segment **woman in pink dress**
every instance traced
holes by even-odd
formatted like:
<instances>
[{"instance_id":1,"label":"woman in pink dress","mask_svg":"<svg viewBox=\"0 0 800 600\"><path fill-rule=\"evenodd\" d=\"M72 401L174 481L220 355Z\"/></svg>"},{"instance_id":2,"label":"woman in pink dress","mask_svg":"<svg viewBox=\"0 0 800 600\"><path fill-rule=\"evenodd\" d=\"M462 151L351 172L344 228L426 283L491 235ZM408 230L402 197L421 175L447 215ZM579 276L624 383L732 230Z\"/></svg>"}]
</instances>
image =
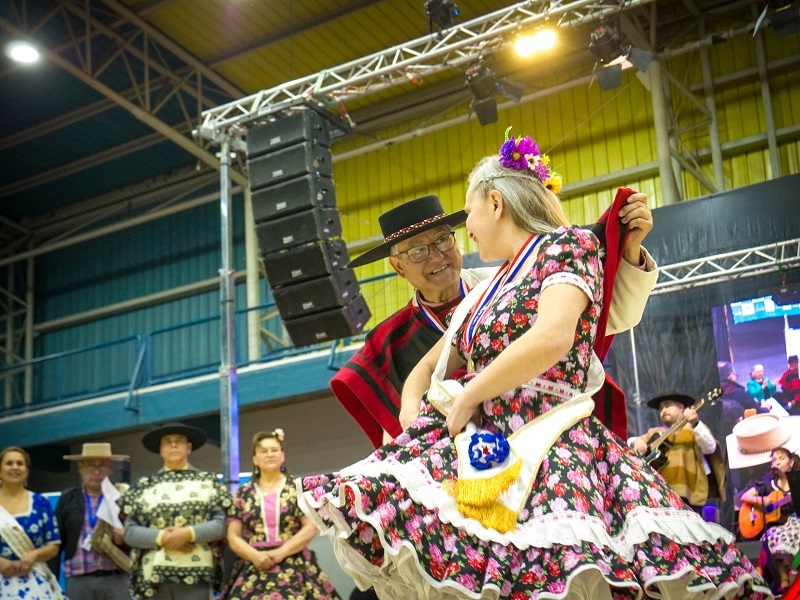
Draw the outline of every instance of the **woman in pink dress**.
<instances>
[{"instance_id":1,"label":"woman in pink dress","mask_svg":"<svg viewBox=\"0 0 800 600\"><path fill-rule=\"evenodd\" d=\"M220 595L221 600L256 599L296 599L339 600L334 587L317 563L314 553L306 546L318 533L315 526L298 508L296 491L286 473L283 446L284 433L280 428L270 432L258 432L253 438L253 455L254 469L251 481L240 487L234 497L234 515L228 519L227 538L233 552L239 557L234 565L227 584Z\"/></svg>"}]
</instances>

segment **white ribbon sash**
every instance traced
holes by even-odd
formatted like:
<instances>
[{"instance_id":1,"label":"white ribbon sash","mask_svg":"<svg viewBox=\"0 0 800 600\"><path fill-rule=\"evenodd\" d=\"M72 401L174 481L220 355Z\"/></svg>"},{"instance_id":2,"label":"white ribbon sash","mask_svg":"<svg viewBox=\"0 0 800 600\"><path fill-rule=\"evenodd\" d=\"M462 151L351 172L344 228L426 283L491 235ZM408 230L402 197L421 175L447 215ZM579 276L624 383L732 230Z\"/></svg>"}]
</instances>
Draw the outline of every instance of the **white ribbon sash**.
<instances>
[{"instance_id":1,"label":"white ribbon sash","mask_svg":"<svg viewBox=\"0 0 800 600\"><path fill-rule=\"evenodd\" d=\"M510 452L506 459L488 469L476 469L469 461L468 447L477 428L471 423L454 439L459 461L458 482L488 482L512 470L519 473L512 483L495 500L512 514L518 514L526 501L544 456L561 434L580 420L592 414L594 407L592 396L602 387L605 377L602 364L597 356L592 352L587 379L587 390L580 392L563 383L534 378L521 386L561 397L566 401L531 421L508 437ZM443 380L453 338L467 314L490 282L483 280L471 291L454 312L449 328L445 335L446 341L432 376L427 400L443 414L448 415L456 397L463 387L457 380ZM477 509L473 516L487 526L494 527L489 523L490 517L474 516L482 511Z\"/></svg>"}]
</instances>

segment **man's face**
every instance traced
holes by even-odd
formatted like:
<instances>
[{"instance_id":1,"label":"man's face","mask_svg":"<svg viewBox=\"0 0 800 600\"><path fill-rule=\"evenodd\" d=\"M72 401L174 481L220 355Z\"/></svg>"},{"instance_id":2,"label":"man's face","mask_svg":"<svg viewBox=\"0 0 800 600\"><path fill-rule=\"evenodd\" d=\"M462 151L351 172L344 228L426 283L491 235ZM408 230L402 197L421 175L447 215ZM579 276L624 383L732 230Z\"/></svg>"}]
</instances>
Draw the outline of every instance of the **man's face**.
<instances>
[{"instance_id":1,"label":"man's face","mask_svg":"<svg viewBox=\"0 0 800 600\"><path fill-rule=\"evenodd\" d=\"M110 474L113 468L113 464L111 460L103 459L89 459L80 461L78 467L84 487L91 491L96 491L100 489L102 481Z\"/></svg>"},{"instance_id":2,"label":"man's face","mask_svg":"<svg viewBox=\"0 0 800 600\"><path fill-rule=\"evenodd\" d=\"M397 244L389 261L400 277L407 279L410 284L421 293L424 299L430 302L442 302L452 298L457 294L463 260L456 243L450 250L442 251L433 244L438 241L439 246L445 246L449 236L453 235L449 226L441 226L423 232ZM428 256L420 262L413 262L409 256L408 251L416 247L428 247Z\"/></svg>"},{"instance_id":3,"label":"man's face","mask_svg":"<svg viewBox=\"0 0 800 600\"><path fill-rule=\"evenodd\" d=\"M790 370L794 370L797 371L798 369L798 360L788 361L788 366Z\"/></svg>"},{"instance_id":4,"label":"man's face","mask_svg":"<svg viewBox=\"0 0 800 600\"><path fill-rule=\"evenodd\" d=\"M677 422L682 417L684 409L684 405L682 403L672 400L663 400L659 406L659 415L661 420L665 425L670 426Z\"/></svg>"},{"instance_id":5,"label":"man's face","mask_svg":"<svg viewBox=\"0 0 800 600\"><path fill-rule=\"evenodd\" d=\"M758 366L753 369L753 378L756 380L760 380L763 378L764 370L762 366Z\"/></svg>"},{"instance_id":6,"label":"man's face","mask_svg":"<svg viewBox=\"0 0 800 600\"><path fill-rule=\"evenodd\" d=\"M160 444L160 455L166 464L180 464L188 460L192 447L186 436L178 434L171 434L163 437Z\"/></svg>"}]
</instances>

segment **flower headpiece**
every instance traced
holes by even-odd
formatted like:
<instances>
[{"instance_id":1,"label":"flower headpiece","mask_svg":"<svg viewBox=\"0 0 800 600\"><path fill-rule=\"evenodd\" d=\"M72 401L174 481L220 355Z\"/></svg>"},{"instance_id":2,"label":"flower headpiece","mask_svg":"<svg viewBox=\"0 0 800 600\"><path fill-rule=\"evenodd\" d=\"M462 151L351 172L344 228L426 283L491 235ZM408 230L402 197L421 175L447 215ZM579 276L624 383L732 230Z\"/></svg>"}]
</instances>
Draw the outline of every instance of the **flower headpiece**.
<instances>
[{"instance_id":1,"label":"flower headpiece","mask_svg":"<svg viewBox=\"0 0 800 600\"><path fill-rule=\"evenodd\" d=\"M276 428L272 433L279 442L283 442L284 440L284 430L280 428Z\"/></svg>"},{"instance_id":2,"label":"flower headpiece","mask_svg":"<svg viewBox=\"0 0 800 600\"><path fill-rule=\"evenodd\" d=\"M563 185L561 175L555 171L551 171L549 167L550 158L540 152L537 141L531 139L528 135L517 139L513 136L509 137L509 133L512 127L510 125L505 132L505 140L499 151L499 163L506 168L513 168L518 171L523 170L532 171L545 187L555 193L559 192Z\"/></svg>"}]
</instances>

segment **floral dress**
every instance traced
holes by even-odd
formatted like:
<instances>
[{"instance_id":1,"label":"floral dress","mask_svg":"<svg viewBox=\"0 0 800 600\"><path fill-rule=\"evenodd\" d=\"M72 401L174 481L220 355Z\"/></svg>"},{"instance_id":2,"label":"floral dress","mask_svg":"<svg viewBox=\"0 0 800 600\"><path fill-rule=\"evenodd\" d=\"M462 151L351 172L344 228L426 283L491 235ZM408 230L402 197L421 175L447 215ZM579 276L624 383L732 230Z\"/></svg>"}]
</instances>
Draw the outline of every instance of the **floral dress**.
<instances>
[{"instance_id":1,"label":"floral dress","mask_svg":"<svg viewBox=\"0 0 800 600\"><path fill-rule=\"evenodd\" d=\"M27 535L35 548L39 548L51 543L60 543L60 535L51 504L44 496L31 492L31 510L25 514L14 516L17 522ZM58 600L63 597L60 589L55 589L55 581L52 576L46 577L46 572L41 568L36 568L27 575L18 575L10 578L0 575L0 599ZM0 534L0 557L13 561L20 559Z\"/></svg>"},{"instance_id":2,"label":"floral dress","mask_svg":"<svg viewBox=\"0 0 800 600\"><path fill-rule=\"evenodd\" d=\"M455 511L448 495L458 481L459 462L443 416L424 397L419 416L403 434L365 459L337 473L309 477L297 482L303 509L333 541L340 563L362 589L372 585L383 598L476 598L622 600L646 597L680 600L745 597L754 600L772 596L727 530L703 521L668 488L662 478L592 416L583 417L559 433L545 451L512 531L500 532ZM482 429L512 436L529 422L567 404L568 399L586 389L597 321L602 303L602 269L596 237L578 228L561 228L546 236L536 250L533 266L513 283L500 289L476 326L471 356L477 373L535 323L541 290L554 283L576 285L591 300L578 321L572 349L540 378L483 403L479 412ZM463 335L457 335L459 353L467 361L467 347Z\"/></svg>"},{"instance_id":3,"label":"floral dress","mask_svg":"<svg viewBox=\"0 0 800 600\"><path fill-rule=\"evenodd\" d=\"M329 600L339 599L333 585L318 565L313 551L307 548L289 557L266 572L256 569L251 562L238 558L231 571L226 588L221 593L220 600L247 599L262 599L266 600L287 599L297 600L306 599ZM300 529L303 515L298 506L296 489L289 483L285 483L278 497L272 500L279 512L278 518L274 520L277 526L277 540L265 523L262 496L254 482L248 482L238 489L234 497L234 515L227 520L239 520L242 524L242 538L259 550L277 546L289 539Z\"/></svg>"}]
</instances>

